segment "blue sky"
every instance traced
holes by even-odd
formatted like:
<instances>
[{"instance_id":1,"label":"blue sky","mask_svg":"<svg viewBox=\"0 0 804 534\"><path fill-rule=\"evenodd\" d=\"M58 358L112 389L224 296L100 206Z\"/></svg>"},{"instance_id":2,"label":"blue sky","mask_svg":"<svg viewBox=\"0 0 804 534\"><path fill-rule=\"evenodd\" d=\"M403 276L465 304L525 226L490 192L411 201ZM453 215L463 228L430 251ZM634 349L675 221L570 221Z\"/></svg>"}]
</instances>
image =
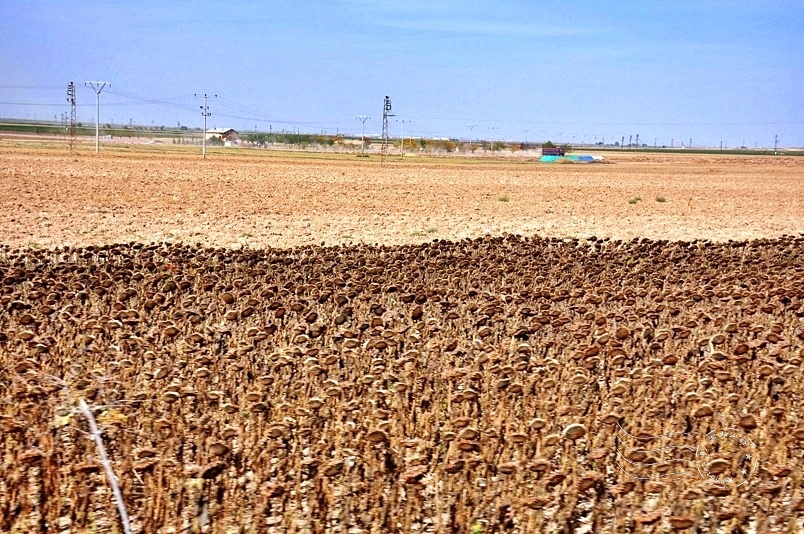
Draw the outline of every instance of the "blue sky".
<instances>
[{"instance_id":1,"label":"blue sky","mask_svg":"<svg viewBox=\"0 0 804 534\"><path fill-rule=\"evenodd\" d=\"M0 0L0 116L51 118L67 111L65 88L70 80L78 83L79 120L94 120L94 94L81 83L85 80L109 80L113 87L101 95L101 122L201 126L202 119L194 93L218 94L210 103L210 126L243 129L360 132L356 115L370 115L366 132L380 133L383 95L390 95L393 104L392 135L398 135L404 118L406 135L570 141L618 140L632 135L649 144L686 144L770 146L776 133L782 146L804 146L804 3L799 0L685 0L518 2L404 0L390 3L365 0L305 1L192 1Z\"/></svg>"}]
</instances>

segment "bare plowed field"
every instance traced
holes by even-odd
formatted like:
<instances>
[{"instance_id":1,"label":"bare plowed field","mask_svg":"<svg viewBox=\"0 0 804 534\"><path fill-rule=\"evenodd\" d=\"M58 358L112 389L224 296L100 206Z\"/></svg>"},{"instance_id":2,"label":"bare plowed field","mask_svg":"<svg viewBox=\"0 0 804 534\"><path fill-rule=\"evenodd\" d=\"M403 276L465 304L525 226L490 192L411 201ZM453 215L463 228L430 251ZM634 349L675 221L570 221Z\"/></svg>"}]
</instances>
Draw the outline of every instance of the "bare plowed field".
<instances>
[{"instance_id":1,"label":"bare plowed field","mask_svg":"<svg viewBox=\"0 0 804 534\"><path fill-rule=\"evenodd\" d=\"M306 244L375 243L396 244L509 233L525 235L670 239L746 239L804 232L804 158L681 156L610 156L613 165L563 165L531 163L452 164L445 162L394 162L382 168L375 162L300 160L217 154L203 162L197 154L119 153L73 156L4 148L0 153L0 231L4 242L19 246L83 245L140 241L179 241L220 246L282 247Z\"/></svg>"}]
</instances>

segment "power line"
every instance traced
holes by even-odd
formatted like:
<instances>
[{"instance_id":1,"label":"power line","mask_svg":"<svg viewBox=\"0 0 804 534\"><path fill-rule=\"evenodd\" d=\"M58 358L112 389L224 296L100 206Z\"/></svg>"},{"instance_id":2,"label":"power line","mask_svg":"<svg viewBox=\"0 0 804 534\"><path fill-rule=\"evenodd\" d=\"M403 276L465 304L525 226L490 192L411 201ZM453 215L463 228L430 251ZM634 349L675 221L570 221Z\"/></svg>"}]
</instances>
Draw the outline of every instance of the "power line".
<instances>
[{"instance_id":1,"label":"power line","mask_svg":"<svg viewBox=\"0 0 804 534\"><path fill-rule=\"evenodd\" d=\"M191 111L191 110L195 109L193 104L176 102L176 100L186 100L192 98L192 95L184 95L169 99L162 99L143 96L115 89L111 89L107 91L111 94L139 102L141 104L149 104L158 105ZM113 102L106 105L136 105L128 102Z\"/></svg>"},{"instance_id":2,"label":"power line","mask_svg":"<svg viewBox=\"0 0 804 534\"><path fill-rule=\"evenodd\" d=\"M220 98L219 101L222 105L229 108L241 113L250 113L256 115L254 116L262 117L268 120L271 119L270 115L262 111L231 101L227 99Z\"/></svg>"},{"instance_id":3,"label":"power line","mask_svg":"<svg viewBox=\"0 0 804 534\"><path fill-rule=\"evenodd\" d=\"M804 124L804 121L766 122L718 122L664 123L660 122L648 123L614 122L543 121L521 120L507 120L448 117L413 117L419 120L454 121L472 121L490 123L517 124L529 124L535 122L542 124L563 125L606 126L751 126L774 125L789 125Z\"/></svg>"},{"instance_id":4,"label":"power line","mask_svg":"<svg viewBox=\"0 0 804 534\"><path fill-rule=\"evenodd\" d=\"M14 102L0 101L0 105L30 106L35 107L63 107L63 104L47 103L41 103L19 102ZM79 104L79 106L85 106L87 107L92 105L90 104Z\"/></svg>"},{"instance_id":5,"label":"power line","mask_svg":"<svg viewBox=\"0 0 804 534\"><path fill-rule=\"evenodd\" d=\"M61 89L63 86L40 86L10 85L0 85L0 89L29 89L33 90L46 89Z\"/></svg>"},{"instance_id":6,"label":"power line","mask_svg":"<svg viewBox=\"0 0 804 534\"><path fill-rule=\"evenodd\" d=\"M751 127L774 126L794 126L804 124L804 121L730 122L591 122L558 120L560 121L542 121L507 119L453 117L435 116L411 116L410 119L425 127L427 122L443 121L460 121L470 128L470 145L472 141L472 125L530 125L535 122L546 125L557 125L593 127L621 127L625 128L650 127L719 127L740 126ZM219 103L226 112L216 112L217 116L232 120L240 120L265 124L303 125L316 128L333 128L343 126L337 119L326 121L301 121L275 117L271 114L258 108L220 97ZM176 110L189 111L196 109L193 104L187 102L189 95L167 98L142 95L123 90L106 85L102 90L124 100L108 102L104 106L114 106L157 105ZM28 91L28 96L36 101L44 95L35 95L37 91L44 91L64 87L44 85L0 85L0 89ZM0 101L0 105L9 106L50 108L64 106L46 98L42 98L43 102L34 102L25 98L21 101ZM419 130L421 134L446 135L452 131L450 126L449 131L441 130L435 131ZM99 147L99 125L96 123L96 152ZM99 108L99 93L96 93L96 107ZM92 104L76 104L77 107L87 107ZM97 108L95 116L99 115Z\"/></svg>"}]
</instances>

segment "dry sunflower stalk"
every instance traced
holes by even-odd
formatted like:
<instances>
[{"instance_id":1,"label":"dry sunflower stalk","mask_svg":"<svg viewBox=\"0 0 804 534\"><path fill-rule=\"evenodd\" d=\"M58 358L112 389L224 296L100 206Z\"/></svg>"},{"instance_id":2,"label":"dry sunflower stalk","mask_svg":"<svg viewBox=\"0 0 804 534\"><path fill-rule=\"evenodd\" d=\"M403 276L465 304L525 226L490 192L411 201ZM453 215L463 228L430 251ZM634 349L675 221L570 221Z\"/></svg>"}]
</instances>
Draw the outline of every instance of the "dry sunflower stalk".
<instances>
[{"instance_id":1,"label":"dry sunflower stalk","mask_svg":"<svg viewBox=\"0 0 804 534\"><path fill-rule=\"evenodd\" d=\"M301 247L286 250L234 251L175 244L131 244L45 250L0 249L0 454L0 531L82 530L120 531L119 517L93 445L70 414L70 395L86 399L97 421L133 528L136 532L199 531L393 532L577 530L604 532L626 527L646 532L697 528L715 532L796 523L801 505L801 364L804 357L804 238L798 237L730 243L539 239L505 236L407 246ZM742 429L756 443L762 466L743 488L724 492L686 478L663 477L648 483L630 479L617 468L613 445L619 424L639 442L670 431L700 436L721 427ZM664 474L660 456L644 453L638 458L651 474ZM712 468L725 472L733 467L726 457Z\"/></svg>"}]
</instances>

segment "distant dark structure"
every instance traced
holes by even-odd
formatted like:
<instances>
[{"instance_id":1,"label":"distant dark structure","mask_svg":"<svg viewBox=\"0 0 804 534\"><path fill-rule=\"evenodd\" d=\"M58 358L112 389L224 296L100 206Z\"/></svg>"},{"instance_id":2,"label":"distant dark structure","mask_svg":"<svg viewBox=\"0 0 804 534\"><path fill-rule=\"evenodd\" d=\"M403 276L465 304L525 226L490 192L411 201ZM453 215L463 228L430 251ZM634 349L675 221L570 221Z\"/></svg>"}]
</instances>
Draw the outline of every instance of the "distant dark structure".
<instances>
[{"instance_id":1,"label":"distant dark structure","mask_svg":"<svg viewBox=\"0 0 804 534\"><path fill-rule=\"evenodd\" d=\"M76 101L76 94L74 82L70 82L67 91L67 99L70 104L70 115L69 138L70 153L73 153L75 147L77 126Z\"/></svg>"},{"instance_id":2,"label":"distant dark structure","mask_svg":"<svg viewBox=\"0 0 804 534\"><path fill-rule=\"evenodd\" d=\"M389 96L385 96L383 108L382 140L381 151L381 164L384 164L386 158L388 153L388 118L396 115L391 114L391 101Z\"/></svg>"},{"instance_id":3,"label":"distant dark structure","mask_svg":"<svg viewBox=\"0 0 804 534\"><path fill-rule=\"evenodd\" d=\"M564 156L565 152L563 148L559 147L553 147L549 148L542 148L542 156Z\"/></svg>"}]
</instances>

